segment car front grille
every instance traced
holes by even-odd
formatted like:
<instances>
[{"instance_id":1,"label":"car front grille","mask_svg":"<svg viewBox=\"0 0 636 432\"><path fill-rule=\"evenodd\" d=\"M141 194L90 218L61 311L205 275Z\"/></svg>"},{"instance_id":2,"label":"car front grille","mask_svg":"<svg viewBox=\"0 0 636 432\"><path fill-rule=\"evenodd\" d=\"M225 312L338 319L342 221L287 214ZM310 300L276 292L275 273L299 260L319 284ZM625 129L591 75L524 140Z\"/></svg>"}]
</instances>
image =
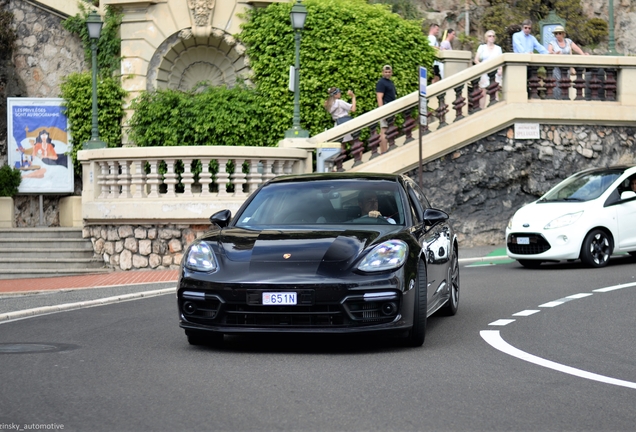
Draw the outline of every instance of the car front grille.
<instances>
[{"instance_id":1,"label":"car front grille","mask_svg":"<svg viewBox=\"0 0 636 432\"><path fill-rule=\"evenodd\" d=\"M541 234L533 233L513 233L508 236L507 243L508 250L512 253L522 255L533 255L542 253L550 249L551 247L549 243ZM529 238L529 244L518 244L518 238Z\"/></svg>"},{"instance_id":2,"label":"car front grille","mask_svg":"<svg viewBox=\"0 0 636 432\"><path fill-rule=\"evenodd\" d=\"M224 308L222 317L220 323L232 326L254 326L277 327L327 327L342 326L348 323L343 312L339 306L328 305L300 306L259 306L241 305L229 304Z\"/></svg>"}]
</instances>

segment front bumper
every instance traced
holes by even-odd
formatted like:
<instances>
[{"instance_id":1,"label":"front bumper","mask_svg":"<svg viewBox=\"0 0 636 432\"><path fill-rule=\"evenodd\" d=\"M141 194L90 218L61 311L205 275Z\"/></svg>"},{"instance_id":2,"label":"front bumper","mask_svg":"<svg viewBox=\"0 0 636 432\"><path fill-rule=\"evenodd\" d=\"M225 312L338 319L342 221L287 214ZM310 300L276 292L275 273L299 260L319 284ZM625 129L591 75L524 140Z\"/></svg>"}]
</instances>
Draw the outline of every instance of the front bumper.
<instances>
[{"instance_id":1,"label":"front bumper","mask_svg":"<svg viewBox=\"0 0 636 432\"><path fill-rule=\"evenodd\" d=\"M575 230L544 230L537 232L515 231L507 230L506 235L506 241L507 255L513 259L544 260L556 260L579 259L580 252L583 239L583 235Z\"/></svg>"},{"instance_id":2,"label":"front bumper","mask_svg":"<svg viewBox=\"0 0 636 432\"><path fill-rule=\"evenodd\" d=\"M180 328L188 329L205 330L226 333L279 332L316 333L347 333L407 329L412 326L413 291L402 292L404 288L400 278L394 277L366 284L336 283L314 284L219 284L187 278L181 278L177 292ZM297 304L290 306L262 305L262 292L293 292L297 292Z\"/></svg>"}]
</instances>

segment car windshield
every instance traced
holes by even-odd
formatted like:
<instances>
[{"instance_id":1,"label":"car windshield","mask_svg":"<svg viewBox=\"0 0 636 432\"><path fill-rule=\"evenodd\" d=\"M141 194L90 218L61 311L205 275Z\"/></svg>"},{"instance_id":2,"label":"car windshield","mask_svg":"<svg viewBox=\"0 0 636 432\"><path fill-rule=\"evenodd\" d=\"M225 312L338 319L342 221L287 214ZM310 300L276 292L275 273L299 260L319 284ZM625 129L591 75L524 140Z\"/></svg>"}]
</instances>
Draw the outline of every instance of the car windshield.
<instances>
[{"instance_id":1,"label":"car windshield","mask_svg":"<svg viewBox=\"0 0 636 432\"><path fill-rule=\"evenodd\" d=\"M246 228L253 227L259 229L274 225L300 225L343 224L392 224L405 225L404 207L397 183L392 181L372 180L316 180L312 181L273 183L261 188L255 197L241 213L237 214L235 226Z\"/></svg>"},{"instance_id":2,"label":"car windshield","mask_svg":"<svg viewBox=\"0 0 636 432\"><path fill-rule=\"evenodd\" d=\"M542 197L538 202L553 202L557 201L566 202L580 202L589 201L597 198L603 194L615 181L622 173L622 171L604 171L602 172L591 172L578 174L567 179L562 182Z\"/></svg>"}]
</instances>

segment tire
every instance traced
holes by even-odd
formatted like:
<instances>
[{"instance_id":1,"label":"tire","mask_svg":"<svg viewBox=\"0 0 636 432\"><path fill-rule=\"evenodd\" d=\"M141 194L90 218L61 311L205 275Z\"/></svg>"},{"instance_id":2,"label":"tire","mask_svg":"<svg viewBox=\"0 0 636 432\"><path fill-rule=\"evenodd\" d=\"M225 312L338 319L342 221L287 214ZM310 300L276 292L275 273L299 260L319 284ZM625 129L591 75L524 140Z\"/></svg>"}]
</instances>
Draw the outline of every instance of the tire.
<instances>
[{"instance_id":1,"label":"tire","mask_svg":"<svg viewBox=\"0 0 636 432\"><path fill-rule=\"evenodd\" d=\"M606 266L608 263L613 250L612 238L605 231L598 229L594 229L588 233L583 242L580 255L580 258L584 264L591 267L598 268Z\"/></svg>"},{"instance_id":2,"label":"tire","mask_svg":"<svg viewBox=\"0 0 636 432\"><path fill-rule=\"evenodd\" d=\"M452 316L456 314L458 309L460 289L460 279L457 250L453 247L453 251L450 264L448 281L449 287L449 298L445 305L440 310L441 314L447 316Z\"/></svg>"},{"instance_id":3,"label":"tire","mask_svg":"<svg viewBox=\"0 0 636 432\"><path fill-rule=\"evenodd\" d=\"M536 269L540 267L542 263L542 261L536 260L531 260L519 259L518 261L523 267L532 269Z\"/></svg>"},{"instance_id":4,"label":"tire","mask_svg":"<svg viewBox=\"0 0 636 432\"><path fill-rule=\"evenodd\" d=\"M191 330L187 330L185 331L189 344L195 346L217 346L222 344L224 337L223 333L203 332Z\"/></svg>"},{"instance_id":5,"label":"tire","mask_svg":"<svg viewBox=\"0 0 636 432\"><path fill-rule=\"evenodd\" d=\"M425 339L427 315L427 288L426 267L421 261L418 266L418 272L415 287L415 292L413 322L413 326L408 335L405 342L409 346L414 347L418 347L423 345Z\"/></svg>"}]
</instances>

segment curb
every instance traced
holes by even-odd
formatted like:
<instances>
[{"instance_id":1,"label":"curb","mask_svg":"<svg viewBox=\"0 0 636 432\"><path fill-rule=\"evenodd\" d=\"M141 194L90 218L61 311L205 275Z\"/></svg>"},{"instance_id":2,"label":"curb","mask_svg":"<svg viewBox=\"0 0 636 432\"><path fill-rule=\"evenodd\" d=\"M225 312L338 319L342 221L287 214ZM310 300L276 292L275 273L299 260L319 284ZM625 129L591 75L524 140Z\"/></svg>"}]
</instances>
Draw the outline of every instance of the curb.
<instances>
[{"instance_id":1,"label":"curb","mask_svg":"<svg viewBox=\"0 0 636 432\"><path fill-rule=\"evenodd\" d=\"M512 258L511 258L506 255L500 255L496 256L477 257L473 258L460 258L458 259L459 263L485 262L501 260L512 260Z\"/></svg>"},{"instance_id":2,"label":"curb","mask_svg":"<svg viewBox=\"0 0 636 432\"><path fill-rule=\"evenodd\" d=\"M150 297L158 296L177 292L175 288L166 288L164 289L154 290L115 296L100 299L50 306L36 308L0 314L0 323L16 320L28 318L45 314L50 314L65 311L98 306L120 302L133 300Z\"/></svg>"}]
</instances>

